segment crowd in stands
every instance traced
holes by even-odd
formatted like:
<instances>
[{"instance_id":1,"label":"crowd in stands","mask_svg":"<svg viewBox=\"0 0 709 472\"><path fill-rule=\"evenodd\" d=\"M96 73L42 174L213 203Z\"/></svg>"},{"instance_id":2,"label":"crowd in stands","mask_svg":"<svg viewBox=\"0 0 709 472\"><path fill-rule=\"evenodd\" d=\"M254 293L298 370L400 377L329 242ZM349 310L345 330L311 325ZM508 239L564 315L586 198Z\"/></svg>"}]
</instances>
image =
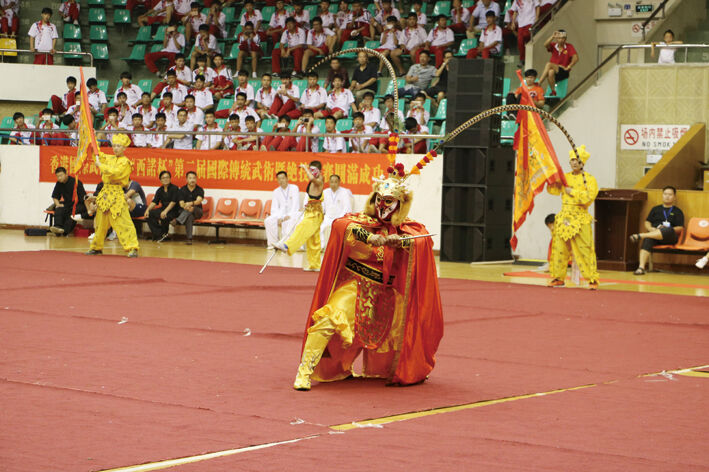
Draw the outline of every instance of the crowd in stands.
<instances>
[{"instance_id":1,"label":"crowd in stands","mask_svg":"<svg viewBox=\"0 0 709 472\"><path fill-rule=\"evenodd\" d=\"M164 134L129 133L134 147L246 150L304 150L332 152L386 152L386 139L351 136L355 134L386 134L396 122L404 134L431 134L431 109L436 109L445 101L450 61L495 57L514 47L515 37L522 61L531 26L558 0L453 0L432 19L424 13L428 2L413 0L407 14L401 2L392 0L323 2L306 9L302 0L272 0L261 9L252 1L131 0L126 8L145 8L137 18L139 26L166 27L161 50L145 54L145 66L161 80L150 90L143 90L133 82L130 70L120 74L120 85L110 97L98 87L96 79L87 80L88 100L99 139L107 143L111 130L165 130ZM66 94L50 98L51 107L42 111L37 123L30 123L18 112L10 142L18 144L74 144L81 105L76 78L68 77ZM405 83L399 87L400 109L394 110L392 93L378 95L383 62L362 52L356 55L356 63L347 68L344 59L332 58L326 77L307 69L328 53L355 45L371 47L390 59ZM555 82L566 78L579 57L562 32L557 32L545 43L552 55L541 76L541 82L548 81L553 90ZM57 36L50 8L43 9L41 18L29 31L32 47L39 52L34 62L51 64ZM240 133L290 131L297 133L338 133L341 137L270 136L262 139ZM65 22L77 23L80 7L74 0L62 2L60 13ZM219 45L235 38L238 49L234 75ZM402 138L400 152L426 152L427 140ZM236 34L230 38L224 8L234 8L240 14ZM257 85L257 64L267 50L271 51L271 72L262 74ZM272 6L273 11L267 19L261 10ZM403 58L411 59L411 67L404 69ZM167 61L167 69L160 71L161 61ZM212 135L208 132L228 132L228 135ZM543 107L543 95L535 104ZM0 5L17 3L0 0ZM34 125L43 132L30 131Z\"/></svg>"}]
</instances>

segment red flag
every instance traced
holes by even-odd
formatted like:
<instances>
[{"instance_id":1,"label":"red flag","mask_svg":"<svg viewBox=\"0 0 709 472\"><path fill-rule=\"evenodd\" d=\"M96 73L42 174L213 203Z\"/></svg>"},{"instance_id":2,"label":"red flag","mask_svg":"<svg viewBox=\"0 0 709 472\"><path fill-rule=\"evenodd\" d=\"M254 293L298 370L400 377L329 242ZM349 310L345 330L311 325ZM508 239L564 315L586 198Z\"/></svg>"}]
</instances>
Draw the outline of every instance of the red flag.
<instances>
[{"instance_id":1,"label":"red flag","mask_svg":"<svg viewBox=\"0 0 709 472\"><path fill-rule=\"evenodd\" d=\"M527 216L533 209L535 196L544 190L545 184L551 184L560 183L566 186L566 180L540 115L534 112L519 110L517 116L518 129L515 134L514 145L516 152L516 165L514 194L513 235L510 241L513 251L517 246L516 231L521 227ZM518 70L517 75L522 83L520 104L535 106L521 74Z\"/></svg>"},{"instance_id":2,"label":"red flag","mask_svg":"<svg viewBox=\"0 0 709 472\"><path fill-rule=\"evenodd\" d=\"M75 180L73 196L74 206L71 214L74 216L77 202L77 189L80 172L87 158L93 159L94 155L98 153L98 147L93 126L93 117L88 100L88 92L82 66L80 69L80 116L78 124L78 131L79 139L76 158L71 163L68 170L70 174L74 174Z\"/></svg>"}]
</instances>

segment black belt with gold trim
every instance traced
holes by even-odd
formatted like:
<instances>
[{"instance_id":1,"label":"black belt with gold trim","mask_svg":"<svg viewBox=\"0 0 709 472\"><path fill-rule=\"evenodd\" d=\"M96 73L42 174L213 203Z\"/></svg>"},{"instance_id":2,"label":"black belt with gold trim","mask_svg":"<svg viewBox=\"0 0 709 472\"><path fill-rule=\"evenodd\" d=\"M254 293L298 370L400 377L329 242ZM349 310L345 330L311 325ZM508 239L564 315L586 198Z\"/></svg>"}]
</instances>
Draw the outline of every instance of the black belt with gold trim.
<instances>
[{"instance_id":1,"label":"black belt with gold trim","mask_svg":"<svg viewBox=\"0 0 709 472\"><path fill-rule=\"evenodd\" d=\"M357 274L375 282L381 284L383 283L383 275L382 271L377 270L359 262L351 258L348 258L345 265L346 268ZM390 274L388 283L389 285L394 281L395 276Z\"/></svg>"}]
</instances>

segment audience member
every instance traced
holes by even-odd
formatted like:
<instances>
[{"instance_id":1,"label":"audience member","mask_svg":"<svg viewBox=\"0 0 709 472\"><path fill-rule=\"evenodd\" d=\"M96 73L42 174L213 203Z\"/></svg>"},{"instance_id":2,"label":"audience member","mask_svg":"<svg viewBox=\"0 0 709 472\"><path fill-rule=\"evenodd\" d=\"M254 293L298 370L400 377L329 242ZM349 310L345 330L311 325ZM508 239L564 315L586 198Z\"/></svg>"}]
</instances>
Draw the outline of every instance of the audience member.
<instances>
[{"instance_id":1,"label":"audience member","mask_svg":"<svg viewBox=\"0 0 709 472\"><path fill-rule=\"evenodd\" d=\"M496 18L494 12L488 11L486 15L487 26L481 31L477 48L469 49L466 56L467 59L475 59L479 55L484 59L488 59L492 55L497 55L501 54L503 38L502 30L496 23Z\"/></svg>"},{"instance_id":2,"label":"audience member","mask_svg":"<svg viewBox=\"0 0 709 472\"><path fill-rule=\"evenodd\" d=\"M520 61L523 65L526 57L525 46L531 39L531 28L539 17L539 11L540 5L539 0L515 0L507 11L512 12L512 21L510 25L511 30L517 32L517 43Z\"/></svg>"},{"instance_id":3,"label":"audience member","mask_svg":"<svg viewBox=\"0 0 709 472\"><path fill-rule=\"evenodd\" d=\"M353 211L352 206L353 196L351 191L341 186L341 180L339 175L334 174L329 177L329 187L323 191L323 209L324 217L321 226L321 237L322 247L326 248L329 237L331 226L334 220L343 216Z\"/></svg>"},{"instance_id":4,"label":"audience member","mask_svg":"<svg viewBox=\"0 0 709 472\"><path fill-rule=\"evenodd\" d=\"M177 197L179 204L178 214L176 218L176 222L185 226L186 240L186 245L191 245L193 237L193 227L194 221L198 220L202 217L203 213L202 203L204 199L204 191L197 183L197 174L193 171L186 172L186 185L180 189Z\"/></svg>"},{"instance_id":5,"label":"audience member","mask_svg":"<svg viewBox=\"0 0 709 472\"><path fill-rule=\"evenodd\" d=\"M314 72L307 73L308 86L301 96L299 102L298 109L288 114L293 118L299 117L303 110L308 109L314 113L323 109L326 105L328 94L324 87L321 87L318 83L318 75Z\"/></svg>"},{"instance_id":6,"label":"audience member","mask_svg":"<svg viewBox=\"0 0 709 472\"><path fill-rule=\"evenodd\" d=\"M206 59L207 66L210 66L212 58L218 53L220 53L216 37L209 33L209 26L204 24L199 27L199 33L196 39L195 44L190 61L190 67L194 69L198 58L203 55Z\"/></svg>"},{"instance_id":7,"label":"audience member","mask_svg":"<svg viewBox=\"0 0 709 472\"><path fill-rule=\"evenodd\" d=\"M56 51L56 42L59 36L57 28L50 20L53 12L51 8L44 7L41 12L41 20L31 25L28 34L30 38L30 50L35 53L34 64L53 65L53 55Z\"/></svg>"},{"instance_id":8,"label":"audience member","mask_svg":"<svg viewBox=\"0 0 709 472\"><path fill-rule=\"evenodd\" d=\"M352 3L351 18L350 22L342 32L340 40L341 44L351 39L359 40L361 37L364 41L373 39L375 35L374 21L370 12L362 7L362 3L360 0L356 0Z\"/></svg>"},{"instance_id":9,"label":"audience member","mask_svg":"<svg viewBox=\"0 0 709 472\"><path fill-rule=\"evenodd\" d=\"M271 39L274 45L280 41L283 33L286 28L286 21L289 16L288 12L285 9L285 2L282 0L276 0L276 9L269 22L269 26L266 33Z\"/></svg>"},{"instance_id":10,"label":"audience member","mask_svg":"<svg viewBox=\"0 0 709 472\"><path fill-rule=\"evenodd\" d=\"M273 191L271 213L264 221L268 248L272 249L281 238L286 239L291 233L297 222L300 211L299 189L296 185L288 183L288 174L284 171L279 171L277 174L278 187Z\"/></svg>"},{"instance_id":11,"label":"audience member","mask_svg":"<svg viewBox=\"0 0 709 472\"><path fill-rule=\"evenodd\" d=\"M525 84L536 107L541 108L544 106L545 100L543 90L536 81L537 77L537 71L534 69L527 69L524 74L524 78ZM523 86L521 84L513 93L509 93L506 99L506 104L520 104L520 97L522 93Z\"/></svg>"},{"instance_id":12,"label":"audience member","mask_svg":"<svg viewBox=\"0 0 709 472\"><path fill-rule=\"evenodd\" d=\"M335 32L328 28L323 27L323 23L321 17L315 17L312 21L313 28L307 32L307 37L302 62L302 71L306 71L311 57L322 55L326 55L333 51L337 38Z\"/></svg>"},{"instance_id":13,"label":"audience member","mask_svg":"<svg viewBox=\"0 0 709 472\"><path fill-rule=\"evenodd\" d=\"M9 136L9 143L19 145L30 145L35 143L33 129L34 127L27 123L26 123L24 114L20 112L16 112L13 116L14 125L13 128L16 131L12 131Z\"/></svg>"},{"instance_id":14,"label":"audience member","mask_svg":"<svg viewBox=\"0 0 709 472\"><path fill-rule=\"evenodd\" d=\"M470 19L471 12L469 8L462 7L462 0L452 0L451 17L451 22L450 29L454 31L457 34L465 34L471 22Z\"/></svg>"},{"instance_id":15,"label":"audience member","mask_svg":"<svg viewBox=\"0 0 709 472\"><path fill-rule=\"evenodd\" d=\"M280 48L274 48L272 52L272 70L274 76L280 76L281 72L281 59L293 58L292 59L294 69L291 74L295 76L302 71L303 58L307 35L306 30L298 26L294 18L290 17L286 21L286 30L281 34L280 44Z\"/></svg>"},{"instance_id":16,"label":"audience member","mask_svg":"<svg viewBox=\"0 0 709 472\"><path fill-rule=\"evenodd\" d=\"M251 58L251 65L252 77L256 78L256 72L259 58L262 56L263 52L260 45L261 40L256 31L252 22L248 20L243 28L237 37L237 41L239 44L239 51L237 55L236 66L237 70L241 70L245 60L249 57Z\"/></svg>"},{"instance_id":17,"label":"audience member","mask_svg":"<svg viewBox=\"0 0 709 472\"><path fill-rule=\"evenodd\" d=\"M568 79L571 70L579 60L578 54L572 44L566 42L567 34L565 30L559 30L554 32L550 38L543 44L551 54L551 59L545 66L540 82L540 87L546 79L548 81L552 91L552 96L556 96L556 83L563 80Z\"/></svg>"},{"instance_id":18,"label":"audience member","mask_svg":"<svg viewBox=\"0 0 709 472\"><path fill-rule=\"evenodd\" d=\"M320 18L324 29L326 28L332 30L337 36L336 31L336 27L335 14L329 11L330 1L324 0L319 2L319 5L316 16ZM313 20L313 27L314 25L314 18Z\"/></svg>"},{"instance_id":19,"label":"audience member","mask_svg":"<svg viewBox=\"0 0 709 472\"><path fill-rule=\"evenodd\" d=\"M227 37L226 15L222 10L222 4L217 0L215 0L210 7L210 10L207 16L206 24L209 26L209 33L221 39L226 39Z\"/></svg>"},{"instance_id":20,"label":"audience member","mask_svg":"<svg viewBox=\"0 0 709 472\"><path fill-rule=\"evenodd\" d=\"M359 153L375 153L379 151L370 143L370 137L349 137L350 152ZM349 135L368 134L373 134L373 131L371 127L365 126L363 113L359 112L356 112L352 114L353 126L348 133Z\"/></svg>"},{"instance_id":21,"label":"audience member","mask_svg":"<svg viewBox=\"0 0 709 472\"><path fill-rule=\"evenodd\" d=\"M214 63L214 70L216 75L212 81L212 85L209 89L213 95L214 99L218 101L223 98L234 95L234 83L232 79L232 74L229 68L224 64L224 60L222 54L216 54L213 59Z\"/></svg>"},{"instance_id":22,"label":"audience member","mask_svg":"<svg viewBox=\"0 0 709 472\"><path fill-rule=\"evenodd\" d=\"M271 86L271 75L268 73L263 73L261 81L261 87L255 95L256 111L259 116L262 120L270 118L270 110L277 94L277 90Z\"/></svg>"},{"instance_id":23,"label":"audience member","mask_svg":"<svg viewBox=\"0 0 709 472\"><path fill-rule=\"evenodd\" d=\"M205 87L205 79L203 75L198 75L195 80L194 86L189 92L189 96L193 96L195 101L195 106L203 112L205 112L214 106L214 99L211 91Z\"/></svg>"},{"instance_id":24,"label":"audience member","mask_svg":"<svg viewBox=\"0 0 709 472\"><path fill-rule=\"evenodd\" d=\"M425 102L427 98L425 93L419 92L410 103L409 107L409 111L407 112L406 117L412 117L416 120L419 125L426 125L430 118L430 112L425 109Z\"/></svg>"},{"instance_id":25,"label":"audience member","mask_svg":"<svg viewBox=\"0 0 709 472\"><path fill-rule=\"evenodd\" d=\"M181 21L185 28L185 35L187 43L191 42L193 32L198 31L200 26L207 23L207 15L200 12L201 7L200 2L192 1L190 5L190 11L181 20Z\"/></svg>"},{"instance_id":26,"label":"audience member","mask_svg":"<svg viewBox=\"0 0 709 472\"><path fill-rule=\"evenodd\" d=\"M192 73L192 77L191 84L193 85L195 80L198 75L203 75L205 78L205 84L210 87L213 81L216 76L214 69L207 64L207 56L201 55L196 59L197 67L193 69Z\"/></svg>"},{"instance_id":27,"label":"audience member","mask_svg":"<svg viewBox=\"0 0 709 472\"><path fill-rule=\"evenodd\" d=\"M286 73L283 78L270 110L270 118L277 118L290 113L296 109L296 103L298 102L300 95L300 91L298 86L292 83L291 74Z\"/></svg>"},{"instance_id":28,"label":"audience member","mask_svg":"<svg viewBox=\"0 0 709 472\"><path fill-rule=\"evenodd\" d=\"M155 127L152 129L155 131L162 131L165 133L160 133L152 134L148 135L148 147L153 148L163 148L166 146L167 136L168 127L166 114L163 112L158 112L155 116Z\"/></svg>"},{"instance_id":29,"label":"audience member","mask_svg":"<svg viewBox=\"0 0 709 472\"><path fill-rule=\"evenodd\" d=\"M437 17L437 25L429 33L425 43L424 48L434 54L436 59L435 64L436 68L440 66L443 62L443 58L444 52L454 45L454 33L452 29L447 26L447 18L444 14Z\"/></svg>"},{"instance_id":30,"label":"audience member","mask_svg":"<svg viewBox=\"0 0 709 472\"><path fill-rule=\"evenodd\" d=\"M684 214L679 208L675 206L676 198L676 189L670 185L663 188L662 198L663 203L652 208L647 217L645 224L646 232L632 235L630 239L634 242L642 241L641 248L639 255L639 265L634 274L643 276L646 272L646 265L653 247L657 245L673 245L677 243L679 235L682 232L684 224Z\"/></svg>"},{"instance_id":31,"label":"audience member","mask_svg":"<svg viewBox=\"0 0 709 472\"><path fill-rule=\"evenodd\" d=\"M212 150L219 149L222 144L222 136L219 135L204 134L196 136L196 142L195 149ZM210 109L205 112L205 124L198 129L203 132L208 131L215 132L222 131L221 127L216 123L215 118L214 111Z\"/></svg>"},{"instance_id":32,"label":"audience member","mask_svg":"<svg viewBox=\"0 0 709 472\"><path fill-rule=\"evenodd\" d=\"M182 108L177 112L177 121L167 128L170 133L166 137L165 147L170 146L175 149L191 150L192 148L194 125L187 120L188 114L186 109Z\"/></svg>"},{"instance_id":33,"label":"audience member","mask_svg":"<svg viewBox=\"0 0 709 472\"><path fill-rule=\"evenodd\" d=\"M246 0L244 3L244 7L240 21L240 24L243 30L245 29L247 24L250 23L254 31L262 42L266 40L267 37L262 28L263 19L261 11L254 8L254 2L251 0ZM237 70L241 70L238 66Z\"/></svg>"},{"instance_id":34,"label":"audience member","mask_svg":"<svg viewBox=\"0 0 709 472\"><path fill-rule=\"evenodd\" d=\"M399 97L409 96L413 96L429 87L436 72L436 68L429 64L430 58L429 52L424 50L419 53L419 59L418 63L411 66L405 78L406 85L398 90Z\"/></svg>"},{"instance_id":35,"label":"audience member","mask_svg":"<svg viewBox=\"0 0 709 472\"><path fill-rule=\"evenodd\" d=\"M393 16L391 16L386 19L386 24L380 36L380 42L379 47L375 49L386 57L389 58L393 50L397 49L399 45L399 37L401 33L399 20ZM383 61L379 59L378 74L380 76L384 66Z\"/></svg>"},{"instance_id":36,"label":"audience member","mask_svg":"<svg viewBox=\"0 0 709 472\"><path fill-rule=\"evenodd\" d=\"M332 58L330 62L330 68L325 83L325 88L330 89L334 78L339 76L342 81L342 86L348 89L350 84L349 75L347 69L343 67L339 58Z\"/></svg>"},{"instance_id":37,"label":"audience member","mask_svg":"<svg viewBox=\"0 0 709 472\"><path fill-rule=\"evenodd\" d=\"M192 125L192 129L195 130L200 126L204 124L204 112L199 108L196 105L195 97L191 95L187 95L185 98L185 106L183 107L187 113L187 121Z\"/></svg>"},{"instance_id":38,"label":"audience member","mask_svg":"<svg viewBox=\"0 0 709 472\"><path fill-rule=\"evenodd\" d=\"M160 23L167 25L171 24L175 21L180 21L182 17L189 13L191 6L191 0L160 0L148 11L143 15L139 16L137 20L140 26L145 26Z\"/></svg>"},{"instance_id":39,"label":"audience member","mask_svg":"<svg viewBox=\"0 0 709 472\"><path fill-rule=\"evenodd\" d=\"M155 52L147 53L144 58L147 69L158 77L162 77L156 64L157 60L163 59L167 59L170 67L175 66L177 55L182 53L186 43L185 35L179 32L175 26L168 26L165 32L162 50ZM185 68L183 60L180 69Z\"/></svg>"},{"instance_id":40,"label":"audience member","mask_svg":"<svg viewBox=\"0 0 709 472\"><path fill-rule=\"evenodd\" d=\"M427 151L427 144L425 138L406 138L402 136L399 146L399 152L419 154L425 154ZM409 135L424 134L428 134L429 130L426 126L420 125L417 122L415 118L410 117L405 120L405 131L404 135L409 134Z\"/></svg>"},{"instance_id":41,"label":"audience member","mask_svg":"<svg viewBox=\"0 0 709 472\"><path fill-rule=\"evenodd\" d=\"M74 106L77 81L75 77L69 75L66 80L68 91L61 98L56 95L52 95L50 98L53 113L57 115L63 115L69 107Z\"/></svg>"},{"instance_id":42,"label":"audience member","mask_svg":"<svg viewBox=\"0 0 709 472\"><path fill-rule=\"evenodd\" d=\"M19 0L0 0L0 33L6 37L15 38L17 37L19 30Z\"/></svg>"},{"instance_id":43,"label":"audience member","mask_svg":"<svg viewBox=\"0 0 709 472\"><path fill-rule=\"evenodd\" d=\"M675 64L675 58L676 48L666 47L661 47L664 46L678 44L682 44L684 42L674 39L674 32L668 28L664 33L662 42L651 42L651 57L654 58L658 45L660 50L658 58L658 64Z\"/></svg>"},{"instance_id":44,"label":"audience member","mask_svg":"<svg viewBox=\"0 0 709 472\"><path fill-rule=\"evenodd\" d=\"M76 178L68 175L67 170L63 167L57 167L55 173L57 181L52 193L52 197L54 204L54 221L50 229L52 233L58 236L71 234L76 224L75 220L72 218L73 214L86 214L86 208L84 202L86 199L86 193L83 184L80 180L77 182ZM77 202L73 201L76 194ZM76 209L73 208L76 202Z\"/></svg>"},{"instance_id":45,"label":"audience member","mask_svg":"<svg viewBox=\"0 0 709 472\"><path fill-rule=\"evenodd\" d=\"M98 81L94 78L89 78L86 83L88 90L88 101L91 111L94 116L102 116L107 106L107 99L105 93L98 88Z\"/></svg>"},{"instance_id":46,"label":"audience member","mask_svg":"<svg viewBox=\"0 0 709 472\"><path fill-rule=\"evenodd\" d=\"M357 55L357 59L358 65L354 69L349 89L354 95L355 99L357 102L361 101L366 92L376 93L378 74L377 69L374 65L369 63L369 55L364 52L359 52Z\"/></svg>"},{"instance_id":47,"label":"audience member","mask_svg":"<svg viewBox=\"0 0 709 472\"><path fill-rule=\"evenodd\" d=\"M126 200L128 204L131 218L139 218L143 217L147 208L146 201L147 203L146 196L139 182L131 179L127 187L124 188ZM98 186L95 194L99 194Z\"/></svg>"},{"instance_id":48,"label":"audience member","mask_svg":"<svg viewBox=\"0 0 709 472\"><path fill-rule=\"evenodd\" d=\"M424 50L424 46L427 39L427 35L425 29L417 23L417 19L416 14L412 12L407 16L407 25L400 33L398 39L399 47L391 52L391 59L395 66L399 75L404 75L404 70L401 59L401 55L409 54L414 62L419 63L419 53Z\"/></svg>"},{"instance_id":49,"label":"audience member","mask_svg":"<svg viewBox=\"0 0 709 472\"><path fill-rule=\"evenodd\" d=\"M180 189L175 185L171 183L171 173L166 170L162 170L159 175L161 185L157 190L152 201L145 211L144 215L147 219L148 224L151 231L153 241L162 242L168 239L169 225L179 214L179 208L178 204L180 195Z\"/></svg>"},{"instance_id":50,"label":"audience member","mask_svg":"<svg viewBox=\"0 0 709 472\"><path fill-rule=\"evenodd\" d=\"M259 143L260 137L253 135L249 135L247 136L243 136L237 139L237 149L244 151L251 151L259 149ZM245 121L246 127L245 131L251 133L263 133L262 129L257 127L257 120L252 116L246 116Z\"/></svg>"},{"instance_id":51,"label":"audience member","mask_svg":"<svg viewBox=\"0 0 709 472\"><path fill-rule=\"evenodd\" d=\"M405 118L401 109L395 109L395 103L393 95L389 94L384 97L384 111L382 114L382 118L379 125L380 130L388 132L390 129L388 115L393 115L390 119L394 119L403 124L405 120ZM384 142L388 144L388 142L385 138Z\"/></svg>"},{"instance_id":52,"label":"audience member","mask_svg":"<svg viewBox=\"0 0 709 472\"><path fill-rule=\"evenodd\" d=\"M377 12L374 19L377 32L381 34L386 28L388 22L388 18L393 16L398 23L401 19L400 11L397 8L392 6L391 0L383 0L379 3L375 2L375 5Z\"/></svg>"},{"instance_id":53,"label":"audience member","mask_svg":"<svg viewBox=\"0 0 709 472\"><path fill-rule=\"evenodd\" d=\"M304 9L302 0L293 0L292 3L293 10L290 14L290 17L296 21L297 26L307 31L310 29L310 21L311 21L309 12Z\"/></svg>"},{"instance_id":54,"label":"audience member","mask_svg":"<svg viewBox=\"0 0 709 472\"><path fill-rule=\"evenodd\" d=\"M171 127L177 120L177 114L180 108L175 104L173 103L172 94L170 91L165 91L162 96L161 104L158 109L158 113L163 113L166 118L166 126Z\"/></svg>"},{"instance_id":55,"label":"audience member","mask_svg":"<svg viewBox=\"0 0 709 472\"><path fill-rule=\"evenodd\" d=\"M423 11L423 6L422 8L423 2L420 0L413 0L411 8L416 17L416 24L417 24L425 28L428 22L427 15ZM402 20L402 27L406 27L406 23L404 25Z\"/></svg>"},{"instance_id":56,"label":"audience member","mask_svg":"<svg viewBox=\"0 0 709 472\"><path fill-rule=\"evenodd\" d=\"M377 128L381 119L381 114L379 108L373 106L375 96L373 92L367 91L364 95L358 110L364 115L364 124L374 130Z\"/></svg>"},{"instance_id":57,"label":"audience member","mask_svg":"<svg viewBox=\"0 0 709 472\"><path fill-rule=\"evenodd\" d=\"M130 133L129 136L131 143L132 147L148 147L148 135L141 133ZM132 116L132 124L125 127L126 130L133 131L137 130L141 131L145 131L147 128L143 124L143 116L139 113L134 113Z\"/></svg>"},{"instance_id":58,"label":"audience member","mask_svg":"<svg viewBox=\"0 0 709 472\"><path fill-rule=\"evenodd\" d=\"M224 131L230 133L222 136L222 145L223 149L228 150L238 150L238 142L240 138L239 134L241 131L240 122L239 116L235 114L231 114L229 117L224 129Z\"/></svg>"},{"instance_id":59,"label":"audience member","mask_svg":"<svg viewBox=\"0 0 709 472\"><path fill-rule=\"evenodd\" d=\"M354 97L349 89L345 89L342 85L342 79L338 76L336 76L333 81L333 90L328 95L325 108L315 114L315 118L324 118L328 116L333 116L338 119L348 117L351 109L355 113L357 110L355 103Z\"/></svg>"},{"instance_id":60,"label":"audience member","mask_svg":"<svg viewBox=\"0 0 709 472\"><path fill-rule=\"evenodd\" d=\"M443 63L437 69L431 83L431 86L424 91L425 95L435 101L437 106L443 98L445 98L447 92L448 74L450 66L450 62L454 55L452 51L449 50L444 53Z\"/></svg>"},{"instance_id":61,"label":"audience member","mask_svg":"<svg viewBox=\"0 0 709 472\"><path fill-rule=\"evenodd\" d=\"M38 130L55 130L60 129L58 125L52 121L52 109L46 108L39 114L39 121L37 127ZM52 132L46 131L36 133L36 140L37 144L46 146L49 145L59 145L57 132L53 131Z\"/></svg>"},{"instance_id":62,"label":"audience member","mask_svg":"<svg viewBox=\"0 0 709 472\"><path fill-rule=\"evenodd\" d=\"M142 114L143 120L143 125L147 128L152 128L154 124L155 120L155 116L158 110L152 105L150 93L144 91L141 97L141 102L134 108L134 112Z\"/></svg>"},{"instance_id":63,"label":"audience member","mask_svg":"<svg viewBox=\"0 0 709 472\"><path fill-rule=\"evenodd\" d=\"M470 14L470 21L468 29L468 33L479 33L486 28L488 24L486 18L487 12L491 11L495 13L495 17L500 17L501 13L500 6L497 1L489 0L479 0L474 6L469 8ZM468 34L469 39L470 38L475 36L472 34Z\"/></svg>"},{"instance_id":64,"label":"audience member","mask_svg":"<svg viewBox=\"0 0 709 472\"><path fill-rule=\"evenodd\" d=\"M275 151L282 141L284 137L279 133L285 133L290 132L290 127L291 119L286 115L282 115L278 120L278 122L272 131L279 134L272 136L268 136L263 139L260 149L263 151Z\"/></svg>"},{"instance_id":65,"label":"audience member","mask_svg":"<svg viewBox=\"0 0 709 472\"><path fill-rule=\"evenodd\" d=\"M344 153L346 149L344 137L336 136L334 137L327 137L323 138L323 152L330 153ZM330 116L325 119L325 133L341 134L336 129L337 118Z\"/></svg>"},{"instance_id":66,"label":"audience member","mask_svg":"<svg viewBox=\"0 0 709 472\"><path fill-rule=\"evenodd\" d=\"M139 86L131 83L132 79L132 75L130 71L125 71L120 74L120 85L113 94L115 98L121 92L126 95L126 103L132 107L137 105L140 101L143 92Z\"/></svg>"},{"instance_id":67,"label":"audience member","mask_svg":"<svg viewBox=\"0 0 709 472\"><path fill-rule=\"evenodd\" d=\"M249 106L253 106L254 103L255 93L253 86L248 83L248 73L244 70L240 70L237 75L237 86L235 90L235 94L242 93L246 95L246 100L245 105Z\"/></svg>"}]
</instances>

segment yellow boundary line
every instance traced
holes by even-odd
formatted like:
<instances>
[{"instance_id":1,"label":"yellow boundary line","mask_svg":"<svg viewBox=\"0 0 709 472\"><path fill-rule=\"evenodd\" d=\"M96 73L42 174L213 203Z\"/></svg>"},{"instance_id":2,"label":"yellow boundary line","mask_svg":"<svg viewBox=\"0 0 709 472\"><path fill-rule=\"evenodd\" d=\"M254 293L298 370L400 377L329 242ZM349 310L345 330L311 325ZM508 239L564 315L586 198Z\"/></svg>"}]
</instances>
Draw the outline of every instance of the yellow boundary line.
<instances>
[{"instance_id":1,"label":"yellow boundary line","mask_svg":"<svg viewBox=\"0 0 709 472\"><path fill-rule=\"evenodd\" d=\"M429 410L400 414L330 426L331 432L344 432L360 428L377 427L386 424L476 408L504 403L531 398L545 396L615 383L617 379L605 382L552 390L545 392L521 395L452 406L436 408ZM103 470L99 472L149 472L212 459L293 443L323 436L327 433L321 433L300 438L208 453L138 465ZM709 378L709 372L696 372L700 370L709 369L709 364L696 367L639 375L635 378L669 375L667 374L695 377Z\"/></svg>"}]
</instances>

